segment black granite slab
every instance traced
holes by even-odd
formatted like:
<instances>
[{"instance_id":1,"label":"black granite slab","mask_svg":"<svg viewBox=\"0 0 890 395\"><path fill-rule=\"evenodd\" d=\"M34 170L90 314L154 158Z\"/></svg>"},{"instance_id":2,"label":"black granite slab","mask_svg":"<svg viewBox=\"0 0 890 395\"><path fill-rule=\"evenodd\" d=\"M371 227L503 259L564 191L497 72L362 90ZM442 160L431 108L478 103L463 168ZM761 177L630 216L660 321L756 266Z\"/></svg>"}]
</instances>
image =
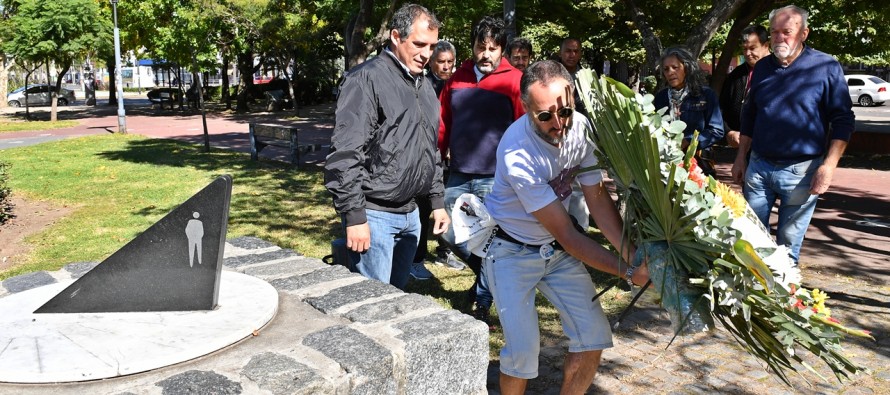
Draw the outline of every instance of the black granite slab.
<instances>
[{"instance_id":1,"label":"black granite slab","mask_svg":"<svg viewBox=\"0 0 890 395\"><path fill-rule=\"evenodd\" d=\"M272 243L262 239L256 237L248 236L243 236L241 237L233 238L228 241L232 246L240 248L249 250L269 248L277 246Z\"/></svg>"},{"instance_id":2,"label":"black granite slab","mask_svg":"<svg viewBox=\"0 0 890 395\"><path fill-rule=\"evenodd\" d=\"M156 386L161 387L163 395L193 394L196 395L237 395L242 393L242 387L240 383L231 380L225 376L212 371L208 371L191 370L170 377L164 380L157 382Z\"/></svg>"},{"instance_id":3,"label":"black granite slab","mask_svg":"<svg viewBox=\"0 0 890 395\"><path fill-rule=\"evenodd\" d=\"M289 249L280 249L274 251L258 254L250 254L226 258L224 261L224 266L232 268L236 268L257 263L261 263L284 258L298 257L303 256L298 253Z\"/></svg>"},{"instance_id":4,"label":"black granite slab","mask_svg":"<svg viewBox=\"0 0 890 395\"><path fill-rule=\"evenodd\" d=\"M232 176L225 175L218 178L98 265L38 309L34 313L132 312L213 310L217 303L232 186Z\"/></svg>"}]
</instances>

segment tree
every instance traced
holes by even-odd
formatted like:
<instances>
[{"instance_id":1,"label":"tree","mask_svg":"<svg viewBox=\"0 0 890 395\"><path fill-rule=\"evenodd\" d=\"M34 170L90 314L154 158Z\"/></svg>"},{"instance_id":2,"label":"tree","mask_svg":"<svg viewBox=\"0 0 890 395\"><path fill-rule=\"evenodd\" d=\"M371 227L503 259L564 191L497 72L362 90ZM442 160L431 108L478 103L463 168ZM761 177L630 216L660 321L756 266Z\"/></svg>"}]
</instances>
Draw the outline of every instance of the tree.
<instances>
[{"instance_id":1,"label":"tree","mask_svg":"<svg viewBox=\"0 0 890 395\"><path fill-rule=\"evenodd\" d=\"M56 88L51 90L51 101L53 105L51 113L51 121L57 120L56 101L57 93L61 86L62 77L69 69L74 60L96 49L108 35L107 24L103 24L99 17L99 9L95 0L60 0L48 2L39 0L23 0L19 5L17 12L11 19L17 32L4 48L18 58L34 62L43 61L49 69L50 62L55 62L59 71L55 81L47 81Z\"/></svg>"}]
</instances>

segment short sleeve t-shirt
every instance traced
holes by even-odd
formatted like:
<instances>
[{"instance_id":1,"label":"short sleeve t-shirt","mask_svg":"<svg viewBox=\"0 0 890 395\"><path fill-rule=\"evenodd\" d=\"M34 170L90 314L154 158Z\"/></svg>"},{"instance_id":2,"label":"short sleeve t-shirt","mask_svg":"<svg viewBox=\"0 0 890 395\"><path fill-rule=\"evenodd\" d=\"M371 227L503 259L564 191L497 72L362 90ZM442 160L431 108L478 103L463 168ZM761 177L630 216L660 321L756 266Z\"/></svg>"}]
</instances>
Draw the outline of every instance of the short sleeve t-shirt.
<instances>
[{"instance_id":1,"label":"short sleeve t-shirt","mask_svg":"<svg viewBox=\"0 0 890 395\"><path fill-rule=\"evenodd\" d=\"M513 123L504 134L497 149L496 171L491 192L485 199L485 204L490 214L500 227L520 242L536 245L552 242L555 238L530 214L559 199L568 211L569 199L575 181L586 186L599 184L603 178L603 172L597 169L574 174L577 170L597 165L595 146L588 136L590 125L586 117L576 112L572 118L572 126L561 147L552 146L536 135L527 114L522 116Z\"/></svg>"}]
</instances>

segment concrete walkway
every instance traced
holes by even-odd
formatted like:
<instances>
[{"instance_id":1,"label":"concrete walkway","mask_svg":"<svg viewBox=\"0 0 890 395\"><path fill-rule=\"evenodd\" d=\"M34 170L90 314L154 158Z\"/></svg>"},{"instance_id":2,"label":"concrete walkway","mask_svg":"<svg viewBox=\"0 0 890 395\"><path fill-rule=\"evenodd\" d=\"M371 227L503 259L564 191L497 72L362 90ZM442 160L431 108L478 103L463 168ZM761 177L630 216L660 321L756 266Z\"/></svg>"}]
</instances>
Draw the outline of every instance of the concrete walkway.
<instances>
[{"instance_id":1,"label":"concrete walkway","mask_svg":"<svg viewBox=\"0 0 890 395\"><path fill-rule=\"evenodd\" d=\"M666 314L652 302L643 300L614 332L615 347L606 351L591 393L622 394L674 393L679 394L731 393L736 394L795 393L890 394L890 231L890 170L841 168L836 171L831 189L821 197L801 254L805 286L827 291L831 298L828 302L834 316L849 325L871 330L878 342L849 339L844 346L853 360L870 368L871 372L840 385L819 361L810 363L828 379L823 381L808 371L793 377L794 389L785 386L769 374L762 365L737 346L728 332L718 330L711 334L678 339L665 351L671 338ZM333 125L333 103L302 109L300 119L282 119L294 113L207 116L211 147L248 152L247 123L253 120L291 123L301 127L309 142L323 144L329 140ZM160 138L170 138L198 143L203 141L201 116L195 112L155 110L134 100L127 108L129 132ZM35 143L42 140L112 132L118 127L115 108L80 109L70 106L61 116L80 119L82 124L74 128L49 131L0 134L0 149ZM529 383L529 393L558 394L566 339L559 332L543 334L540 376ZM881 116L859 118L871 128L890 131L890 119ZM287 160L286 152L270 146L261 156L261 160ZM497 362L491 362L488 389L497 394ZM314 152L305 157L306 164L322 164L326 152ZM728 179L729 164L718 165L719 178Z\"/></svg>"}]
</instances>

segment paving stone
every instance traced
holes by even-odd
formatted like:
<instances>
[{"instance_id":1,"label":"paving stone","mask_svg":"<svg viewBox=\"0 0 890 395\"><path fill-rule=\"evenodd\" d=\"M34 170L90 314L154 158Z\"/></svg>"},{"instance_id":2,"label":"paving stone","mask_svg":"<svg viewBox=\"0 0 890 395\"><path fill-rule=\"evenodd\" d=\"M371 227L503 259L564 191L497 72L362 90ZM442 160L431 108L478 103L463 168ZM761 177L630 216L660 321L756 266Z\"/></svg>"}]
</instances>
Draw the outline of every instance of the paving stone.
<instances>
[{"instance_id":1,"label":"paving stone","mask_svg":"<svg viewBox=\"0 0 890 395\"><path fill-rule=\"evenodd\" d=\"M242 393L242 388L240 383L232 381L225 376L211 371L190 370L170 377L156 383L156 385L162 388L162 395L178 395L182 394L199 395L236 395Z\"/></svg>"},{"instance_id":2,"label":"paving stone","mask_svg":"<svg viewBox=\"0 0 890 395\"><path fill-rule=\"evenodd\" d=\"M345 278L357 276L349 271L344 267L340 266L326 266L314 271L301 275L296 275L269 281L276 289L288 291L294 291L319 284Z\"/></svg>"},{"instance_id":3,"label":"paving stone","mask_svg":"<svg viewBox=\"0 0 890 395\"><path fill-rule=\"evenodd\" d=\"M101 262L91 261L86 262L76 262L65 265L63 269L70 273L71 279L76 279L81 277L88 272L97 266Z\"/></svg>"},{"instance_id":4,"label":"paving stone","mask_svg":"<svg viewBox=\"0 0 890 395\"><path fill-rule=\"evenodd\" d=\"M885 381L890 382L890 371L886 370L879 372L875 375L877 379Z\"/></svg>"},{"instance_id":5,"label":"paving stone","mask_svg":"<svg viewBox=\"0 0 890 395\"><path fill-rule=\"evenodd\" d=\"M440 310L443 308L437 302L428 296L413 294L406 294L402 296L364 305L346 313L342 316L354 322L369 323L392 320L401 317L410 312L426 309L435 309Z\"/></svg>"},{"instance_id":6,"label":"paving stone","mask_svg":"<svg viewBox=\"0 0 890 395\"><path fill-rule=\"evenodd\" d=\"M265 352L252 357L242 370L242 374L256 383L261 388L277 395L282 395L300 393L309 394L316 393L331 392L332 388L328 388L325 379L319 375L312 369L290 357L270 352Z\"/></svg>"},{"instance_id":7,"label":"paving stone","mask_svg":"<svg viewBox=\"0 0 890 395\"><path fill-rule=\"evenodd\" d=\"M327 266L319 260L313 258L299 257L295 257L282 262L266 265L248 267L243 270L243 273L249 275L264 279L275 278L283 276L302 275Z\"/></svg>"},{"instance_id":8,"label":"paving stone","mask_svg":"<svg viewBox=\"0 0 890 395\"><path fill-rule=\"evenodd\" d=\"M489 364L489 332L486 324L453 310L449 310L395 324L392 327L402 332L397 338L405 342L404 362L406 366L410 366L405 392L411 394L451 394L478 393L486 388L486 375Z\"/></svg>"},{"instance_id":9,"label":"paving stone","mask_svg":"<svg viewBox=\"0 0 890 395\"><path fill-rule=\"evenodd\" d=\"M244 236L226 240L231 244L236 247L249 250L261 249L273 247L276 247L276 245L262 239L250 236Z\"/></svg>"},{"instance_id":10,"label":"paving stone","mask_svg":"<svg viewBox=\"0 0 890 395\"><path fill-rule=\"evenodd\" d=\"M228 257L224 259L224 266L231 268L237 268L252 264L266 262L279 259L295 257L300 257L302 255L294 251L287 249L278 250L259 254L251 254L232 257Z\"/></svg>"},{"instance_id":11,"label":"paving stone","mask_svg":"<svg viewBox=\"0 0 890 395\"><path fill-rule=\"evenodd\" d=\"M402 293L402 291L392 285L373 280L365 280L356 283L334 289L323 296L306 298L305 301L317 309L327 314L345 305L363 301L389 294ZM314 274L322 272L332 272L331 276L340 278L358 275L349 272L344 266L331 266L331 267L318 270L305 277L310 277ZM278 288L275 280L271 283Z\"/></svg>"},{"instance_id":12,"label":"paving stone","mask_svg":"<svg viewBox=\"0 0 890 395\"><path fill-rule=\"evenodd\" d=\"M351 393L372 395L381 394L394 394L396 390L396 382L393 376L393 357L389 351L369 337L354 329L343 326L333 326L308 335L303 339L302 344L318 351L340 364L347 373L356 376L354 382L359 383L357 387L352 388Z\"/></svg>"},{"instance_id":13,"label":"paving stone","mask_svg":"<svg viewBox=\"0 0 890 395\"><path fill-rule=\"evenodd\" d=\"M38 271L6 279L2 281L2 286L7 289L9 293L17 293L57 282L58 281L45 271Z\"/></svg>"}]
</instances>

